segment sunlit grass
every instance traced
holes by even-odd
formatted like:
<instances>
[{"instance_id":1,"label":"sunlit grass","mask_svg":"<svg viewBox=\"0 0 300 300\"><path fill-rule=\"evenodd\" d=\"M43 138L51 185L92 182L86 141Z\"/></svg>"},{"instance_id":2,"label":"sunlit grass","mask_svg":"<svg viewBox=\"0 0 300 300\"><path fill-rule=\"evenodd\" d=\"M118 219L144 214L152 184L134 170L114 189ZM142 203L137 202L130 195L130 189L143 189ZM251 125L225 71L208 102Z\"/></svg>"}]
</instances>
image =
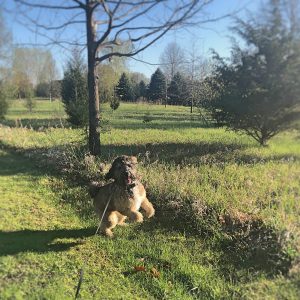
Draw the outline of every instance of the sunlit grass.
<instances>
[{"instance_id":1,"label":"sunlit grass","mask_svg":"<svg viewBox=\"0 0 300 300\"><path fill-rule=\"evenodd\" d=\"M176 299L190 299L199 297L203 299L239 299L243 298L274 299L296 299L299 291L295 283L300 273L289 278L269 273L265 270L242 260L234 261L233 255L219 240L221 225L218 218L226 214L246 214L254 220L262 220L267 227L277 232L279 240L284 236L290 237L284 249L292 257L298 256L300 228L300 133L297 129L284 132L273 138L267 147L261 147L250 138L225 129L208 126L197 112L191 115L188 107L181 107L141 104L123 104L113 113L107 104L103 105L103 117L109 121L109 130L101 134L102 154L98 161L104 163L106 170L117 155L137 155L140 162L140 171L150 197L159 212L155 222L116 230L118 238L112 241L92 239L82 248L84 253L99 251L105 256L103 272L98 270L97 255L93 254L91 261L92 266L84 296L88 298L100 292L100 287L94 288L92 282L101 272L104 283L103 289L105 296L111 288L105 271L114 270L116 285L129 286L127 297L131 298L138 288L137 298ZM36 158L44 167L54 162L50 152L57 149L67 151L78 148L87 153L84 130L71 128L66 122L62 104L58 102L38 101L36 115L27 113L21 103L17 101L10 109L7 120L12 127L0 127L0 138L4 147L13 148L35 159L35 150L41 155ZM92 210L85 186L72 179L72 185L60 177L49 180L39 173L41 187L46 194L55 191L54 204L61 199L64 208L68 208L68 213L73 219L73 214L81 216L74 224L89 226L94 223ZM147 273L135 273L123 278L123 273L142 261L148 269L160 266L165 262L175 262L171 269L160 268L161 277L153 278ZM56 291L58 296L65 289L70 296L72 283L68 282ZM27 120L27 128L14 128L15 119ZM191 229L196 226L204 236L191 235ZM82 257L73 250L71 258L79 262ZM33 285L26 285L26 291L33 286L40 287L40 283L34 281ZM144 116L149 112L152 120L144 123ZM11 290L17 292L19 281L15 282ZM29 172L33 167L29 162L24 168ZM52 295L38 290L36 295ZM18 192L14 188L9 197L13 197ZM185 212L177 220L176 212ZM12 212L17 209L10 203ZM31 226L31 218L28 222L25 227ZM20 262L15 260L12 269ZM4 224L9 223L9 213ZM48 224L47 218L40 226ZM238 254L243 258L243 248ZM70 266L62 264L65 271ZM31 193L29 187L24 193ZM33 123L35 131L29 127ZM9 175L5 180L11 180ZM6 291L11 291L6 285Z\"/></svg>"}]
</instances>

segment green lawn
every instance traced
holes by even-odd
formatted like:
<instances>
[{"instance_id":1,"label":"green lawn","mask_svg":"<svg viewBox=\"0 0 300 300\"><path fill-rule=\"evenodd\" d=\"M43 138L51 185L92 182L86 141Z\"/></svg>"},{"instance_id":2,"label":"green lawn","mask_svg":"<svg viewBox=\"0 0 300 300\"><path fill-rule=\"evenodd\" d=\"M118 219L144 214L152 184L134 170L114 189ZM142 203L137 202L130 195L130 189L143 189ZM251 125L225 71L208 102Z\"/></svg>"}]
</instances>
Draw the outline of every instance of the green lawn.
<instances>
[{"instance_id":1,"label":"green lawn","mask_svg":"<svg viewBox=\"0 0 300 300\"><path fill-rule=\"evenodd\" d=\"M1 255L0 292L4 299L16 298L55 299L73 297L79 269L85 257L89 257L81 293L83 299L296 299L300 297L299 278L300 220L300 133L297 129L282 133L270 141L269 147L261 148L247 136L239 135L221 128L209 127L197 112L191 115L188 107L178 107L138 104L121 104L120 108L113 113L107 105L103 105L103 117L108 123L102 137L102 156L92 163L85 147L85 133L79 129L73 129L66 123L62 104L58 102L39 101L33 114L28 113L20 101L12 101L5 124L12 127L0 127L1 144L5 150L1 152L0 164L1 176L0 191L3 199L0 203ZM143 224L116 229L116 238L111 240L101 237L91 237L96 225L90 200L87 194L86 181L104 177L97 172L99 162L103 163L106 171L114 157L121 154L138 155L142 177L150 197L158 210L154 220ZM147 272L133 272L134 266L145 265ZM150 273L152 267L160 271L157 278ZM146 114L151 117L151 122L144 122Z\"/></svg>"},{"instance_id":2,"label":"green lawn","mask_svg":"<svg viewBox=\"0 0 300 300\"><path fill-rule=\"evenodd\" d=\"M21 298L32 299L71 299L74 295L78 271L85 260L85 274L81 294L83 299L95 298L100 299L161 299L165 297L172 299L192 299L194 294L207 298L230 298L234 295L239 295L238 288L233 285L218 263L222 253L217 254L201 239L165 229L157 224L157 220L116 230L117 238L113 240L93 235L96 223L93 219L89 222L84 222L47 186L55 179L33 166L31 162L17 155L1 151L0 155L1 175L0 191L2 196L0 221L0 237L1 241L0 252L0 289L1 299ZM134 266L146 266L146 272L134 272ZM153 267L159 271L159 277L153 276L150 271Z\"/></svg>"}]
</instances>

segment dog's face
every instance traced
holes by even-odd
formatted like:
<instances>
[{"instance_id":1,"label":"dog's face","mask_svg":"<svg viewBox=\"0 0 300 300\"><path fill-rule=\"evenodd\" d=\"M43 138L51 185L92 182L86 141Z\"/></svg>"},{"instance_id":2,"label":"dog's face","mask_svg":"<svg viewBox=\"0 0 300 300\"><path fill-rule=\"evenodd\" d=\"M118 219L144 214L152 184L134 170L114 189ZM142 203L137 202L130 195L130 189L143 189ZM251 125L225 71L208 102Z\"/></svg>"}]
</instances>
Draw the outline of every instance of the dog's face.
<instances>
[{"instance_id":1,"label":"dog's face","mask_svg":"<svg viewBox=\"0 0 300 300\"><path fill-rule=\"evenodd\" d=\"M137 177L137 171L136 167L137 163L137 158L133 156L125 156L125 155L119 157L115 159L109 171L106 176L106 179L114 179L116 183L120 184L121 185L130 185L134 182Z\"/></svg>"}]
</instances>

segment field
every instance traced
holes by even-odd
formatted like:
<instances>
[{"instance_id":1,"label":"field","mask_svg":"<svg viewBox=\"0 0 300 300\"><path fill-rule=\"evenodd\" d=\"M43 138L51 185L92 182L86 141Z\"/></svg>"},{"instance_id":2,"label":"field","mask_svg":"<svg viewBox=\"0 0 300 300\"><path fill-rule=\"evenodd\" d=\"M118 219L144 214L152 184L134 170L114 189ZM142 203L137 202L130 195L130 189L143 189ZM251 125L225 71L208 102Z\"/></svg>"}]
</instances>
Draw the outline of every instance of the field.
<instances>
[{"instance_id":1,"label":"field","mask_svg":"<svg viewBox=\"0 0 300 300\"><path fill-rule=\"evenodd\" d=\"M141 104L123 104L113 113L107 105L102 106L103 122L102 155L95 160L89 155L85 145L86 133L81 129L74 129L66 122L62 103L40 100L33 113L28 113L21 101L11 101L8 115L0 129L1 149L0 156L1 190L0 215L0 293L2 299L74 299L79 269L85 264L84 280L80 291L81 299L300 299L300 240L300 130L296 129L282 133L271 140L268 147L261 147L249 138L221 128L215 128L197 112L190 114L189 108ZM158 211L153 220L116 229L116 238L93 237L97 224L87 190L87 183L94 178L101 181L112 160L120 154L138 155L140 170L150 198ZM99 172L99 164L103 164L104 172ZM142 265L142 271L134 270Z\"/></svg>"}]
</instances>

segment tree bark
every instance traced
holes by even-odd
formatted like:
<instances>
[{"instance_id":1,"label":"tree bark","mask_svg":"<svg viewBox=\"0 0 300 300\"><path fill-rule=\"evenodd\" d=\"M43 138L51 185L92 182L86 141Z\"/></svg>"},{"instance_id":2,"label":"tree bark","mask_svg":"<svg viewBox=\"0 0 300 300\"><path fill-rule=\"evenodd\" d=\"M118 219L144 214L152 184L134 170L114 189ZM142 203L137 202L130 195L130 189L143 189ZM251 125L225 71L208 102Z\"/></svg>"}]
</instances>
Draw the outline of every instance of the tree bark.
<instances>
[{"instance_id":1,"label":"tree bark","mask_svg":"<svg viewBox=\"0 0 300 300\"><path fill-rule=\"evenodd\" d=\"M89 5L86 9L87 43L88 67L88 80L89 114L89 150L92 155L100 155L100 127L99 120L100 122L99 107L99 97L97 81L96 68L96 39L95 24L93 18L93 7Z\"/></svg>"}]
</instances>

